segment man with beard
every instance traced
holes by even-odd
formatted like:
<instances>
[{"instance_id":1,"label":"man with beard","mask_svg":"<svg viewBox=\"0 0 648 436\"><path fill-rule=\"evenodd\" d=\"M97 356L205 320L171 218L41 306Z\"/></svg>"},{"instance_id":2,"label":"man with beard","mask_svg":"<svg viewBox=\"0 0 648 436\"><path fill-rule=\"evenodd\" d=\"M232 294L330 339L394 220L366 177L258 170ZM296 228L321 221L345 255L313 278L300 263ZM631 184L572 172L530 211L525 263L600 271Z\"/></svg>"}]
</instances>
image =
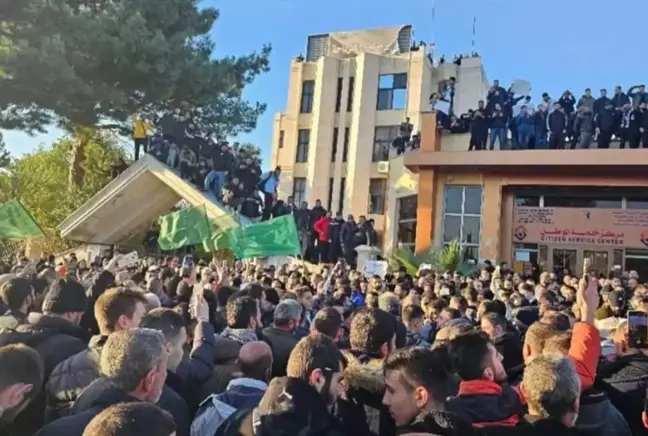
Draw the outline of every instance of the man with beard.
<instances>
[{"instance_id":1,"label":"man with beard","mask_svg":"<svg viewBox=\"0 0 648 436\"><path fill-rule=\"evenodd\" d=\"M475 333L471 332L457 337L448 344L448 352L454 367L461 380L458 395L448 400L447 409L468 421L476 428L495 425L500 426L516 426L524 412L523 402L520 393L511 387L503 384L507 381L507 374L502 363L502 357L493 344L484 333Z\"/></svg>"},{"instance_id":2,"label":"man with beard","mask_svg":"<svg viewBox=\"0 0 648 436\"><path fill-rule=\"evenodd\" d=\"M419 348L405 348L394 351L386 358L383 365L386 382L386 389L382 402L388 409L398 428L398 434L432 434L442 436L464 435L468 436L476 434L470 423L445 410L447 397L456 393L456 376L449 371L445 349L430 350Z\"/></svg>"},{"instance_id":3,"label":"man with beard","mask_svg":"<svg viewBox=\"0 0 648 436\"><path fill-rule=\"evenodd\" d=\"M331 338L323 335L310 336L301 339L292 352L287 367L287 377L273 379L261 400L259 406L253 410L246 409L235 412L220 426L215 436L226 436L251 435L262 436L272 434L294 435L303 434L340 434L335 430L338 426L329 411L334 406L336 399L344 393L341 383L344 367L344 358Z\"/></svg>"}]
</instances>

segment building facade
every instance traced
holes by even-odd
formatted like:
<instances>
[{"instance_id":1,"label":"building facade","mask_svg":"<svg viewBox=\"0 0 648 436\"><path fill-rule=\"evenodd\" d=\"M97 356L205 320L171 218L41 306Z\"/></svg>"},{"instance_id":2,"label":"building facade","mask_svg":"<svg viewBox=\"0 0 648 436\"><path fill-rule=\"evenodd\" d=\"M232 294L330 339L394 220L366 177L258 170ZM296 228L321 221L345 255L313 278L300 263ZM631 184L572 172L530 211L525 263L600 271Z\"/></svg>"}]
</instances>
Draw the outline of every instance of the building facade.
<instances>
[{"instance_id":1,"label":"building facade","mask_svg":"<svg viewBox=\"0 0 648 436\"><path fill-rule=\"evenodd\" d=\"M401 178L412 180L412 188L394 192L395 210L406 210L395 217L390 232L394 243L413 242L417 250L458 240L465 249L466 256L475 260L506 261L519 272L534 262L549 271L567 269L574 273L581 273L586 258L599 273L609 274L617 270L638 270L644 277L648 272L648 173L645 169L648 164L648 156L643 149L522 150L514 151L468 151L469 134L441 135L435 127L436 113L422 114L422 143L420 151L402 156Z\"/></svg>"},{"instance_id":2,"label":"building facade","mask_svg":"<svg viewBox=\"0 0 648 436\"><path fill-rule=\"evenodd\" d=\"M457 82L454 103L456 113L465 112L486 95L488 84L480 58L465 58L461 66L450 63L435 67L432 60L433 50L429 47L412 47L412 30L410 26L309 36L305 59L293 59L291 66L286 110L275 115L271 164L282 168L279 197L283 199L293 195L296 202L307 201L311 206L318 198L327 210L373 218L383 246L392 245L394 238L386 234L388 223L396 214L393 193L403 160L394 158L396 153L390 142L398 135L400 124L409 116L415 132L421 130L421 115L429 110L429 98L443 82L455 76Z\"/></svg>"}]
</instances>

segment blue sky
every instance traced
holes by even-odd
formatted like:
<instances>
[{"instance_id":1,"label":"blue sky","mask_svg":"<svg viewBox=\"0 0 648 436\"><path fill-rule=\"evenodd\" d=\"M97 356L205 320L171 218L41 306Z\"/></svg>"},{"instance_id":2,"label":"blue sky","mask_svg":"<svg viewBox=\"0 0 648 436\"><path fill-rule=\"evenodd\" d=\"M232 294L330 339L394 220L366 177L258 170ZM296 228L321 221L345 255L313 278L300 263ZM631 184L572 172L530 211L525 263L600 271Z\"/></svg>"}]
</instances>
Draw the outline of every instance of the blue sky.
<instances>
[{"instance_id":1,"label":"blue sky","mask_svg":"<svg viewBox=\"0 0 648 436\"><path fill-rule=\"evenodd\" d=\"M220 8L221 18L213 30L219 56L243 54L258 49L265 43L272 43L271 70L248 88L245 95L248 99L266 102L269 110L260 118L257 130L241 138L261 146L266 166L270 155L273 114L285 108L290 59L305 50L307 36L311 34L409 24L413 24L416 40L435 41L438 54L471 51L473 17L476 17L476 49L483 57L488 80L499 79L505 87L515 78L531 81L534 99L545 91L556 97L568 88L578 97L589 86L597 96L599 88L606 87L610 93L618 83L626 89L632 85L648 82L648 58L645 54L645 20L648 15L648 0L617 0L611 4L608 0L398 0L229 0L225 1L205 0L203 4ZM11 152L17 155L33 150L39 143L50 144L61 132L52 131L47 135L32 137L13 132L5 132L5 139Z\"/></svg>"}]
</instances>

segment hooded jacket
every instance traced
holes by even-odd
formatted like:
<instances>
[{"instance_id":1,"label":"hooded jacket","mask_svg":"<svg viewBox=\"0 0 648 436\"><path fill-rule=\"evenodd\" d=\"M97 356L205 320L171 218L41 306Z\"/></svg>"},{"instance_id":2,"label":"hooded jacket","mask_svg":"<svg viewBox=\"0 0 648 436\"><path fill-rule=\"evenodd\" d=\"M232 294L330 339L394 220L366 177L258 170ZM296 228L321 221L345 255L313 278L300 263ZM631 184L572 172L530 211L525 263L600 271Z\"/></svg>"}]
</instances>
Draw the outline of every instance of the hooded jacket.
<instances>
[{"instance_id":1,"label":"hooded jacket","mask_svg":"<svg viewBox=\"0 0 648 436\"><path fill-rule=\"evenodd\" d=\"M338 400L337 414L344 428L353 429L354 436L367 436L371 435L390 436L395 432L395 423L389 412L388 408L381 403L386 389L385 379L382 367L382 357L352 350L345 353L348 364L344 372L343 382L347 393L347 400Z\"/></svg>"},{"instance_id":2,"label":"hooded jacket","mask_svg":"<svg viewBox=\"0 0 648 436\"><path fill-rule=\"evenodd\" d=\"M492 426L515 426L526 411L524 401L518 390L507 385L503 386L493 381L483 380L460 381L458 395L449 399L447 403L447 410L468 421L476 428Z\"/></svg>"}]
</instances>

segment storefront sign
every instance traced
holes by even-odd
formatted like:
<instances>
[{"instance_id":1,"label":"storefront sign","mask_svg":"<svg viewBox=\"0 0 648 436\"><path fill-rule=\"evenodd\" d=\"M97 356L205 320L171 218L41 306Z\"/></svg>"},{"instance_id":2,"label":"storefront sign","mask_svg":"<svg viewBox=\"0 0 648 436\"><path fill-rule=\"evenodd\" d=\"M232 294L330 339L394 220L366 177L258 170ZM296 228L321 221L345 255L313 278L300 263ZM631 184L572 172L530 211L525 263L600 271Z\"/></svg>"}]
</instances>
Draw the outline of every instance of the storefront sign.
<instances>
[{"instance_id":1,"label":"storefront sign","mask_svg":"<svg viewBox=\"0 0 648 436\"><path fill-rule=\"evenodd\" d=\"M648 248L648 210L602 209L566 208L515 207L514 214L513 236L515 242L575 245L598 245L619 247Z\"/></svg>"}]
</instances>

